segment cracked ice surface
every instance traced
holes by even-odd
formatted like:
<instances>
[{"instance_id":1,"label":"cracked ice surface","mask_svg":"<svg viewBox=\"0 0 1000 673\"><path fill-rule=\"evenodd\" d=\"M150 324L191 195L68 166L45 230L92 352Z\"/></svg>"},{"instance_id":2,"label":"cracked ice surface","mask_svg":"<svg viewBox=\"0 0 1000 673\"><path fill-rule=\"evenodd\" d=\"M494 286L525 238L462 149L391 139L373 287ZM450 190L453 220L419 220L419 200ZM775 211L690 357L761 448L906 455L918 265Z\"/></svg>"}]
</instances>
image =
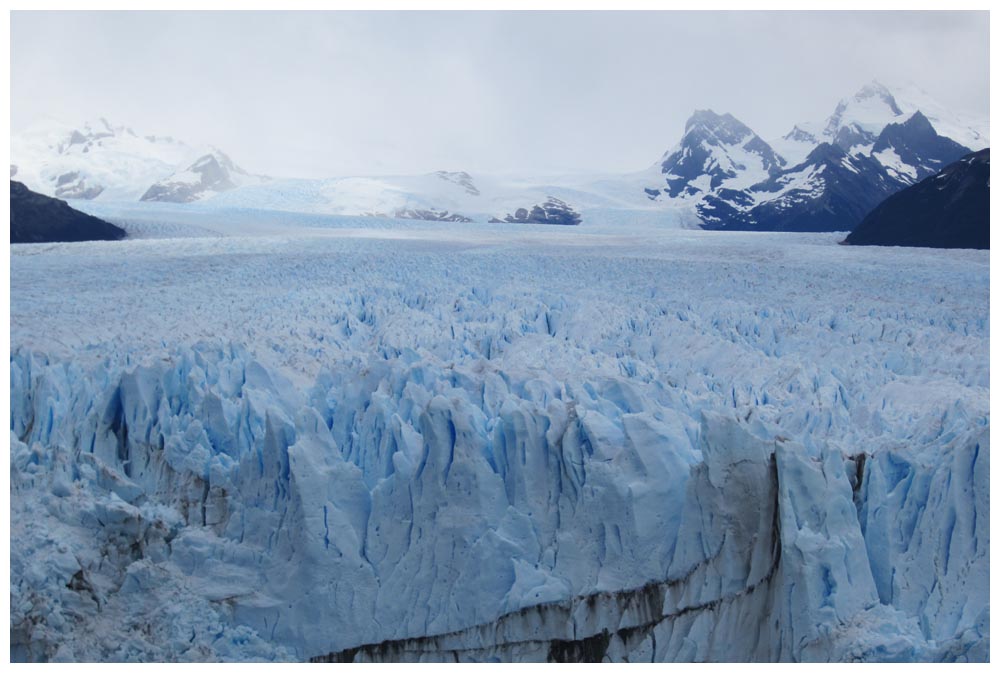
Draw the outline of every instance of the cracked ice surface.
<instances>
[{"instance_id":1,"label":"cracked ice surface","mask_svg":"<svg viewBox=\"0 0 1000 673\"><path fill-rule=\"evenodd\" d=\"M14 659L108 660L305 659L349 651L359 659L882 660L988 659L989 483L988 252L840 247L836 236L602 229L571 232L450 226L236 238L175 239L14 247L11 257L11 634Z\"/></svg>"}]
</instances>

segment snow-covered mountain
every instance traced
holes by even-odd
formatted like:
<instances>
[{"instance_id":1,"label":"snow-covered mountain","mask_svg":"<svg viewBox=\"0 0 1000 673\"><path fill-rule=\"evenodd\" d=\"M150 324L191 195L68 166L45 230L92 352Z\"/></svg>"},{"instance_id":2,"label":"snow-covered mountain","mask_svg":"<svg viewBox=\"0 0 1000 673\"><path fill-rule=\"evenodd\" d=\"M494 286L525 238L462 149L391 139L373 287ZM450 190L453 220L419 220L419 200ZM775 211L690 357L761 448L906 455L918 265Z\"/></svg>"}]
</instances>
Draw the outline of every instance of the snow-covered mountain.
<instances>
[{"instance_id":1,"label":"snow-covered mountain","mask_svg":"<svg viewBox=\"0 0 1000 673\"><path fill-rule=\"evenodd\" d=\"M138 202L211 203L212 207L253 209L446 221L482 221L505 218L524 208L527 222L550 221L551 217L536 218L531 214L545 212L544 204L562 202L566 213L575 213L578 222L580 209L638 211L651 209L637 179L631 176L581 177L542 179L471 175L464 171L440 171L419 175L368 176L315 179L275 179L249 174L220 149L196 147L170 137L144 136L125 126L116 126L102 119L78 126L51 121L38 122L12 137L11 175L37 192L66 199L108 202ZM566 223L575 218L559 218Z\"/></svg>"},{"instance_id":2,"label":"snow-covered mountain","mask_svg":"<svg viewBox=\"0 0 1000 673\"><path fill-rule=\"evenodd\" d=\"M873 206L898 189L898 185L887 178L881 164L866 156L849 154L836 145L824 143L817 146L802 163L748 189L741 191L722 191L709 195L696 207L705 228L780 231L834 231L852 228L845 223L859 221Z\"/></svg>"},{"instance_id":3,"label":"snow-covered mountain","mask_svg":"<svg viewBox=\"0 0 1000 673\"><path fill-rule=\"evenodd\" d=\"M951 139L938 134L926 116L918 110L904 122L894 122L884 127L872 147L871 156L879 161L892 176L903 183L912 184L939 171L942 167L967 154L969 149Z\"/></svg>"},{"instance_id":4,"label":"snow-covered mountain","mask_svg":"<svg viewBox=\"0 0 1000 673\"><path fill-rule=\"evenodd\" d=\"M769 145L731 115L697 112L688 122L681 142L664 160L659 184L644 189L651 198L671 197L688 199L705 228L805 231L852 230L871 209L888 196L932 174L969 152L970 148L940 133L926 114L909 102L901 104L885 86L873 81L852 97L842 100L824 123L799 123L787 134ZM942 108L921 97L943 128L960 131L958 136L978 142L988 142L988 132L958 116L948 119Z\"/></svg>"},{"instance_id":5,"label":"snow-covered mountain","mask_svg":"<svg viewBox=\"0 0 1000 673\"><path fill-rule=\"evenodd\" d=\"M242 185L255 184L264 179L251 175L232 162L230 158L219 150L213 149L182 171L175 173L152 185L141 197L141 201L164 201L180 203L192 202L217 193L234 189Z\"/></svg>"},{"instance_id":6,"label":"snow-covered mountain","mask_svg":"<svg viewBox=\"0 0 1000 673\"><path fill-rule=\"evenodd\" d=\"M939 133L972 150L981 149L989 145L988 118L982 118L949 109L937 102L928 94L914 85L887 87L876 80L864 86L853 96L840 101L831 115L822 122L802 122L796 125L783 137L769 141L775 150L792 165L800 163L816 145L825 142L837 145L850 153L869 152L878 135L889 125L903 123L919 111Z\"/></svg>"},{"instance_id":7,"label":"snow-covered mountain","mask_svg":"<svg viewBox=\"0 0 1000 673\"><path fill-rule=\"evenodd\" d=\"M684 135L678 145L664 156L660 166L668 185L661 190L651 189L646 192L654 200L662 194L670 198L700 196L719 189L743 189L766 179L784 166L785 160L778 156L771 147L749 128L730 114L719 115L710 110L698 110L686 123Z\"/></svg>"},{"instance_id":8,"label":"snow-covered mountain","mask_svg":"<svg viewBox=\"0 0 1000 673\"><path fill-rule=\"evenodd\" d=\"M143 197L189 201L257 180L235 165L224 154L213 148L196 147L168 136L141 135L128 126L115 125L103 118L74 127L51 119L37 122L11 138L11 175L36 192L66 199L125 201L136 201Z\"/></svg>"},{"instance_id":9,"label":"snow-covered mountain","mask_svg":"<svg viewBox=\"0 0 1000 673\"><path fill-rule=\"evenodd\" d=\"M818 141L832 143L849 152L860 146L871 144L885 126L903 116L903 112L899 107L889 90L877 82L873 82L861 88L853 97L841 101L828 119Z\"/></svg>"},{"instance_id":10,"label":"snow-covered mountain","mask_svg":"<svg viewBox=\"0 0 1000 673\"><path fill-rule=\"evenodd\" d=\"M567 213L607 212L611 211L652 212L663 209L649 201L641 186L649 181L646 173L629 176L573 176L534 179L472 174L464 171L439 171L420 175L377 176L318 179L277 179L215 195L207 203L218 208L243 208L343 215L365 215L434 220L448 219L477 221L504 220L524 208L527 222L548 222L548 217L534 218L531 213L548 203L562 203Z\"/></svg>"},{"instance_id":11,"label":"snow-covered mountain","mask_svg":"<svg viewBox=\"0 0 1000 673\"><path fill-rule=\"evenodd\" d=\"M511 177L440 171L419 175L370 176L317 179L268 179L247 174L218 149L198 150L173 139L138 135L126 127L114 127L104 120L78 128L42 123L13 139L11 173L37 191L73 200L198 202L214 207L444 221L570 223L623 218L658 219L668 224L712 228L815 231L850 231L881 199L932 174L971 151L988 145L988 120L947 109L915 86L893 88L873 81L840 102L824 121L797 123L788 134L768 142L731 114L699 109L689 118L679 141L652 166L633 174L597 176Z\"/></svg>"},{"instance_id":12,"label":"snow-covered mountain","mask_svg":"<svg viewBox=\"0 0 1000 673\"><path fill-rule=\"evenodd\" d=\"M891 87L898 105L907 117L919 110L931 123L938 133L964 146L977 151L990 145L989 131L989 115L978 115L946 107L913 83L905 83Z\"/></svg>"}]
</instances>

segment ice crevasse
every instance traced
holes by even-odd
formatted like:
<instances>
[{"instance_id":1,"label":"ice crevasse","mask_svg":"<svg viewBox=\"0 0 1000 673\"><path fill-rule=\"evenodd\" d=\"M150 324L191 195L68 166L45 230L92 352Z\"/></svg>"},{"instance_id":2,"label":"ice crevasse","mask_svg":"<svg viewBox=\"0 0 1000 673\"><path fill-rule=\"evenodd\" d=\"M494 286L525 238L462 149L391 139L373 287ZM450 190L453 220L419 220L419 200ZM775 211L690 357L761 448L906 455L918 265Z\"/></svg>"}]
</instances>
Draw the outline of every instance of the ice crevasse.
<instances>
[{"instance_id":1,"label":"ice crevasse","mask_svg":"<svg viewBox=\"0 0 1000 673\"><path fill-rule=\"evenodd\" d=\"M328 366L305 391L234 344L202 343L138 362L118 354L93 362L63 360L23 348L11 352L11 640L14 660L199 660L666 661L989 660L989 419L956 401L943 416L926 416L903 435L851 450L809 432L817 414L772 418L747 402L723 407L656 380L643 383L618 377L560 380L542 371L515 375L484 362L447 367L407 350L392 358ZM835 426L844 406L824 411Z\"/></svg>"}]
</instances>

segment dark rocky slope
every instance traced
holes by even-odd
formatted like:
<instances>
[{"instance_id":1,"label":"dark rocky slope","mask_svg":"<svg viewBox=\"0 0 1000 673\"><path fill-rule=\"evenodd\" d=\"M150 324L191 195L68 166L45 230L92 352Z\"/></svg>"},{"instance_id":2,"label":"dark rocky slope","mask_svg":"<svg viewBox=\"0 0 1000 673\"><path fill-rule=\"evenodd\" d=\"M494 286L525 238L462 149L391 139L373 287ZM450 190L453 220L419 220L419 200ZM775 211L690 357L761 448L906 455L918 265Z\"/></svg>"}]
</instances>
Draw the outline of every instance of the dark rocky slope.
<instances>
[{"instance_id":1,"label":"dark rocky slope","mask_svg":"<svg viewBox=\"0 0 1000 673\"><path fill-rule=\"evenodd\" d=\"M889 197L868 214L860 224L846 239L844 243L856 245L874 245L989 249L989 148L968 155L944 168L941 172Z\"/></svg>"},{"instance_id":2,"label":"dark rocky slope","mask_svg":"<svg viewBox=\"0 0 1000 673\"><path fill-rule=\"evenodd\" d=\"M10 222L10 242L17 243L69 242L96 240L119 240L125 237L126 233L123 229L97 218L78 211L72 208L64 201L33 192L22 183L11 180Z\"/></svg>"}]
</instances>

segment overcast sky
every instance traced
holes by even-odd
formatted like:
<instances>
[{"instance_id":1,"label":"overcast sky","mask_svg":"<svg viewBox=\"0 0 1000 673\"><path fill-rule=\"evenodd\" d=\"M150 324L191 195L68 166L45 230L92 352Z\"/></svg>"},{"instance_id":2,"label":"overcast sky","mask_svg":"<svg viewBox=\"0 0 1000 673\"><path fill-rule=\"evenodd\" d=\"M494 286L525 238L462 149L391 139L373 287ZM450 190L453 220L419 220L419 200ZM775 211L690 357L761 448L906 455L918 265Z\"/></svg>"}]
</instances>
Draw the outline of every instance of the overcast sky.
<instances>
[{"instance_id":1,"label":"overcast sky","mask_svg":"<svg viewBox=\"0 0 1000 673\"><path fill-rule=\"evenodd\" d=\"M984 12L703 13L683 12L516 12L230 13L12 12L12 125L14 133L42 116L73 123L102 116L142 133L169 134L195 144L214 143L250 172L302 177L423 172L440 169L503 173L624 172L646 168L679 139L691 110L704 108L733 113L766 139L782 135L797 121L825 119L837 103L868 81L914 82L946 105L982 115L988 114L988 14Z\"/></svg>"}]
</instances>

